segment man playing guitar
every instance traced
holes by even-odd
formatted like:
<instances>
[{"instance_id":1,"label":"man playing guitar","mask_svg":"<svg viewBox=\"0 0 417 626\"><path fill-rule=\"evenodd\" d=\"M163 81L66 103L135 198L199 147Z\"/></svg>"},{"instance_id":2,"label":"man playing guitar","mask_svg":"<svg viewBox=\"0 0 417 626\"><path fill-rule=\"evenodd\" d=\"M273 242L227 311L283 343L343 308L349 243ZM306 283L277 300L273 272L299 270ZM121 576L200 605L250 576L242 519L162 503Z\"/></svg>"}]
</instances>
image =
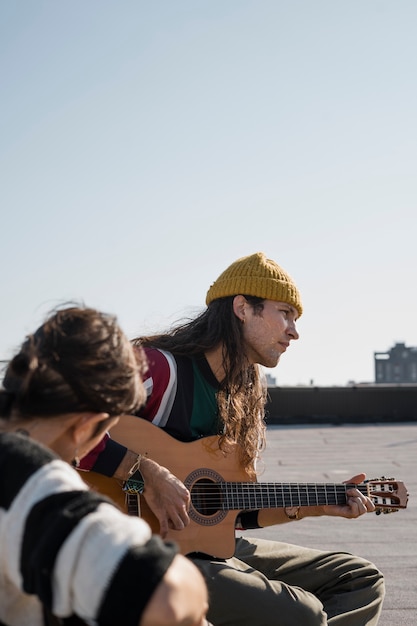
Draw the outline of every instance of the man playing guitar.
<instances>
[{"instance_id":1,"label":"man playing guitar","mask_svg":"<svg viewBox=\"0 0 417 626\"><path fill-rule=\"evenodd\" d=\"M216 435L220 453L227 456L230 446L237 446L238 464L249 478L255 475L255 462L265 442L265 416L266 389L260 366L275 367L291 342L299 338L296 323L302 311L300 294L292 278L276 263L261 253L256 253L233 262L211 286L207 293L205 310L194 319L164 334L135 339L134 344L146 352L149 368L145 382L148 394L146 405L138 414L181 442L189 442ZM215 625L264 626L315 626L327 624L342 626L377 625L384 596L384 577L372 563L350 554L320 551L273 541L237 538L232 556L223 558L195 550L190 556L205 576L208 585L210 602L208 617ZM372 499L356 486L363 482L365 474L351 477L344 501L300 506L291 502L272 508L251 507L239 512L235 526L245 529L269 526L316 516L333 516L355 518L376 509ZM189 523L189 491L166 470L142 455L139 468L145 480L145 495L161 523L162 535L172 528L179 530ZM128 439L122 447L115 440L107 440L105 449L97 451L84 461L84 467L126 479L139 451L146 451L146 442ZM165 471L168 486L154 489Z\"/></svg>"}]
</instances>

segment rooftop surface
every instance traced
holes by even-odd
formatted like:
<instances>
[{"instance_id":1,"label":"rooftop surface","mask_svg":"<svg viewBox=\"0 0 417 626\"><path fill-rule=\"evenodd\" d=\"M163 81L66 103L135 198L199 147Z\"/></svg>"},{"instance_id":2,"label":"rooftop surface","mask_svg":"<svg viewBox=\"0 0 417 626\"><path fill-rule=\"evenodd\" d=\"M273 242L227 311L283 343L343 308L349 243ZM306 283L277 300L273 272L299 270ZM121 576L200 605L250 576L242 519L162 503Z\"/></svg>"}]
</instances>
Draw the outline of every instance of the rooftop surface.
<instances>
[{"instance_id":1,"label":"rooftop surface","mask_svg":"<svg viewBox=\"0 0 417 626\"><path fill-rule=\"evenodd\" d=\"M386 596L379 626L417 626L417 504L415 498L417 490L417 423L385 423L337 426L327 425L276 425L268 427L266 449L263 454L263 463L258 468L258 479L262 482L342 482L361 472L366 473L368 480L382 476L391 477L404 482L410 494L407 509L385 515L368 514L355 520L328 517L312 518L259 530L246 531L243 535L256 536L322 549L347 551L364 557L375 563L385 576L386 586Z\"/></svg>"}]
</instances>

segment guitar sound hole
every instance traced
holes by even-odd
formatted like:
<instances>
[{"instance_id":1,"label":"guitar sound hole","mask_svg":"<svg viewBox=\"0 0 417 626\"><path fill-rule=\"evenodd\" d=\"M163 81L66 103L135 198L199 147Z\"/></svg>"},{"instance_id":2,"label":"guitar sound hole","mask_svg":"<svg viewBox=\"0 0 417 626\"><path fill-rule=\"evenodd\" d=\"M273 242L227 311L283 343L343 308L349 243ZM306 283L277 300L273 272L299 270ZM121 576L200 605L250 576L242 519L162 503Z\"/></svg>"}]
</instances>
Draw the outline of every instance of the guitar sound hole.
<instances>
[{"instance_id":1,"label":"guitar sound hole","mask_svg":"<svg viewBox=\"0 0 417 626\"><path fill-rule=\"evenodd\" d=\"M191 491L191 498L192 504L196 511L202 515L207 516L215 515L222 507L222 496L220 486L208 479L204 479L197 480L194 484Z\"/></svg>"}]
</instances>

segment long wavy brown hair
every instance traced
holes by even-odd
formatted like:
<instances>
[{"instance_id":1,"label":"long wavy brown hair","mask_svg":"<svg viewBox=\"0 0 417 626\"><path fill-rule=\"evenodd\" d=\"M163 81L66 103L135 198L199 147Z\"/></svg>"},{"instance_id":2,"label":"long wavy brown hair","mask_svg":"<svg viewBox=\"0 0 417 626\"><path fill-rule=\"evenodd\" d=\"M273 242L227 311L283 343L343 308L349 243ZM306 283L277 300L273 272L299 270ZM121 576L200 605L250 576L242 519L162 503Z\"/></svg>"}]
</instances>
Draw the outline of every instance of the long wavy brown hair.
<instances>
[{"instance_id":1,"label":"long wavy brown hair","mask_svg":"<svg viewBox=\"0 0 417 626\"><path fill-rule=\"evenodd\" d=\"M250 364L247 358L241 322L233 312L233 296L213 300L207 308L196 318L177 325L166 333L149 336L138 337L132 340L133 345L163 349L179 356L200 356L209 351L221 346L225 377L221 382L217 397L219 416L225 429L220 436L220 446L225 447L229 441L240 445L240 461L249 473L254 471L254 462L265 443L265 419L266 387L263 383L259 366ZM257 314L262 314L264 299L249 296L244 296Z\"/></svg>"}]
</instances>

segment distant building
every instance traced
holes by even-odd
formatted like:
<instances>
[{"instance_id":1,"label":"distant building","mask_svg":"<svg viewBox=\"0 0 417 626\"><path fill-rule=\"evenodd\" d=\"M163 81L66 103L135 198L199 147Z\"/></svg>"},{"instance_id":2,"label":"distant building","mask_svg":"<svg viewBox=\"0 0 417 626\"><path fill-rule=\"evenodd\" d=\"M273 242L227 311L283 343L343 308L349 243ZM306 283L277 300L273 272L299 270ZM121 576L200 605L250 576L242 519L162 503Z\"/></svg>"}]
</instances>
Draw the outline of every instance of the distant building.
<instances>
[{"instance_id":1,"label":"distant building","mask_svg":"<svg viewBox=\"0 0 417 626\"><path fill-rule=\"evenodd\" d=\"M375 374L375 384L402 384L406 383L417 384L417 347L406 347L404 343L397 343L387 352L374 352Z\"/></svg>"},{"instance_id":2,"label":"distant building","mask_svg":"<svg viewBox=\"0 0 417 626\"><path fill-rule=\"evenodd\" d=\"M276 378L275 378L271 375L268 373L265 374L266 377L267 387L276 386Z\"/></svg>"}]
</instances>

